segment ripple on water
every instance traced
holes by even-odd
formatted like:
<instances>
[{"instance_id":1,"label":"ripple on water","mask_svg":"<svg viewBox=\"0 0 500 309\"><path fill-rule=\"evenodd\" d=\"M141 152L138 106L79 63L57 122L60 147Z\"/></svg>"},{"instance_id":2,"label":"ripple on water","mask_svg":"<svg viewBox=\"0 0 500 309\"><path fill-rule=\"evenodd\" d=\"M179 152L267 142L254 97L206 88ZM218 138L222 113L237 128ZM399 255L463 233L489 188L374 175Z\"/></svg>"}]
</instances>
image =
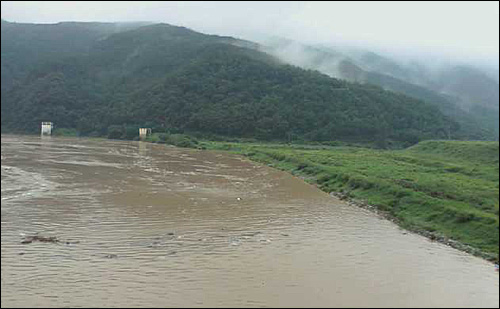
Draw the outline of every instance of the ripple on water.
<instances>
[{"instance_id":1,"label":"ripple on water","mask_svg":"<svg viewBox=\"0 0 500 309\"><path fill-rule=\"evenodd\" d=\"M413 234L405 234L392 223L378 218L369 212L343 204L316 189L286 174L226 155L131 142L68 139L44 141L33 137L2 137L2 307L20 306L86 307L90 303L96 306L144 307L237 306L305 307L386 306L498 306L498 275L488 263ZM23 237L36 234L56 237L60 242L21 244Z\"/></svg>"}]
</instances>

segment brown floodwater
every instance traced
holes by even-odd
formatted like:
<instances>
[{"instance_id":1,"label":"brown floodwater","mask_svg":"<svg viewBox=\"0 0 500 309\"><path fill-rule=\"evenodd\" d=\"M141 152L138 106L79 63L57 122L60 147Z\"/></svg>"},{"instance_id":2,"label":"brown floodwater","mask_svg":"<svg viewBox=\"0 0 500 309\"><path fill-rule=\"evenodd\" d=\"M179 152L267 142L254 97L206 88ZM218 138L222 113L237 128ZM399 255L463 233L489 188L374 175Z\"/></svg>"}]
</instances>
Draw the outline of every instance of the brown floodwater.
<instances>
[{"instance_id":1,"label":"brown floodwater","mask_svg":"<svg viewBox=\"0 0 500 309\"><path fill-rule=\"evenodd\" d=\"M488 262L403 230L368 211L348 205L290 175L227 153L183 149L139 142L1 135L1 307L14 307L317 307L499 307L499 275ZM56 237L58 241L21 243L32 235L42 237Z\"/></svg>"}]
</instances>

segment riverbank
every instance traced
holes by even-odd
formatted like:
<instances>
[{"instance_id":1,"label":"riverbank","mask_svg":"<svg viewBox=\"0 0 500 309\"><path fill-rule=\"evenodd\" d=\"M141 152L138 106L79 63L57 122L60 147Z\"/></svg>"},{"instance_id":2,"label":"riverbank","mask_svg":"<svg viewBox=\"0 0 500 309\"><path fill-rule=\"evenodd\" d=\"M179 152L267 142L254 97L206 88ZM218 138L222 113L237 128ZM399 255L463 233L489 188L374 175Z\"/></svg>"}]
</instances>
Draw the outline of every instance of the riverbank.
<instances>
[{"instance_id":1,"label":"riverbank","mask_svg":"<svg viewBox=\"0 0 500 309\"><path fill-rule=\"evenodd\" d=\"M180 148L142 142L64 137L16 136L2 135L2 307L83 307L90 302L96 306L158 307L167 305L173 307L244 307L248 306L271 307L370 307L494 307L498 302L498 274L490 262L408 232L372 213L333 198L298 178L229 152Z\"/></svg>"},{"instance_id":2,"label":"riverbank","mask_svg":"<svg viewBox=\"0 0 500 309\"><path fill-rule=\"evenodd\" d=\"M490 261L498 261L498 142L427 141L405 150L379 150L356 147L339 147L243 143L209 142L200 142L201 146L206 149L227 151L245 156L254 161L288 172L353 205L369 209L408 230Z\"/></svg>"},{"instance_id":3,"label":"riverbank","mask_svg":"<svg viewBox=\"0 0 500 309\"><path fill-rule=\"evenodd\" d=\"M242 155L252 160L290 173L328 193L353 205L368 209L410 231L490 261L498 262L499 242L498 222L499 194L498 157L499 149L498 142L425 141L409 148L400 150L380 150L332 142L330 145L205 141L181 134L154 134L145 141L203 150L217 150Z\"/></svg>"}]
</instances>

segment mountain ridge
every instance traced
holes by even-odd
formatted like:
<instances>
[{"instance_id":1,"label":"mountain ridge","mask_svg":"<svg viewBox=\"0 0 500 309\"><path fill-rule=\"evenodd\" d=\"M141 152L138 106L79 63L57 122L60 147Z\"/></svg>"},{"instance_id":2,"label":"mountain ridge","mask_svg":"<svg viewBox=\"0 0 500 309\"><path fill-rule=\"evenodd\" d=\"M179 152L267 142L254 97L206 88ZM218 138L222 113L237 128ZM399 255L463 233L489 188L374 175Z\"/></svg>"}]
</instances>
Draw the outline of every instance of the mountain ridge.
<instances>
[{"instance_id":1,"label":"mountain ridge","mask_svg":"<svg viewBox=\"0 0 500 309\"><path fill-rule=\"evenodd\" d=\"M89 30L89 24L65 23L48 26L35 25L39 38L30 37L29 49L22 36L4 35L9 32L16 33L16 24L2 25L2 131L36 132L40 121L52 120L61 127L76 128L84 135L105 135L109 127L114 125L154 127L158 130L195 131L231 136L255 137L261 139L351 140L394 141L412 144L421 139L452 137L458 133L458 124L426 102L372 86L338 80L317 71L305 70L284 63L280 59L258 50L260 45L252 42L229 37L202 34L187 28L163 24L152 24L119 31L108 25L97 24ZM19 59L36 49L38 53L35 59ZM53 39L51 48L46 48L45 35ZM79 38L79 31L88 35ZM21 28L31 27L23 24Z\"/></svg>"},{"instance_id":2,"label":"mountain ridge","mask_svg":"<svg viewBox=\"0 0 500 309\"><path fill-rule=\"evenodd\" d=\"M332 77L341 78L351 81L377 85L385 89L405 94L431 103L440 108L441 112L453 118L469 131L476 127L489 132L489 138L498 140L499 131L498 102L498 83L485 72L469 65L460 64L438 67L430 69L421 63L414 60L408 63L399 62L373 52L354 48L332 47L307 45L283 38L271 38L262 42L265 51L282 59L288 63L297 65L304 68L318 70ZM474 139L478 137L475 133L468 137Z\"/></svg>"}]
</instances>

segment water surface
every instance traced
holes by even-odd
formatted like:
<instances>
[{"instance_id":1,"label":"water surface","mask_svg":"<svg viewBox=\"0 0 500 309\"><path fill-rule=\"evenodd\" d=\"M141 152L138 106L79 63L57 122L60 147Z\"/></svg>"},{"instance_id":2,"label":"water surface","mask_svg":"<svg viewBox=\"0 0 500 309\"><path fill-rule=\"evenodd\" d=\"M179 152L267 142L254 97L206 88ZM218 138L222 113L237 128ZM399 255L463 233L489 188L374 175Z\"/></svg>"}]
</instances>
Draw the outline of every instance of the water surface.
<instances>
[{"instance_id":1,"label":"water surface","mask_svg":"<svg viewBox=\"0 0 500 309\"><path fill-rule=\"evenodd\" d=\"M196 307L200 306L247 307L499 307L499 280L491 264L480 259L407 232L367 211L347 205L290 175L225 153L182 149L140 142L136 142L1 135L1 307ZM55 236L60 242L20 244L22 240L31 235Z\"/></svg>"}]
</instances>

